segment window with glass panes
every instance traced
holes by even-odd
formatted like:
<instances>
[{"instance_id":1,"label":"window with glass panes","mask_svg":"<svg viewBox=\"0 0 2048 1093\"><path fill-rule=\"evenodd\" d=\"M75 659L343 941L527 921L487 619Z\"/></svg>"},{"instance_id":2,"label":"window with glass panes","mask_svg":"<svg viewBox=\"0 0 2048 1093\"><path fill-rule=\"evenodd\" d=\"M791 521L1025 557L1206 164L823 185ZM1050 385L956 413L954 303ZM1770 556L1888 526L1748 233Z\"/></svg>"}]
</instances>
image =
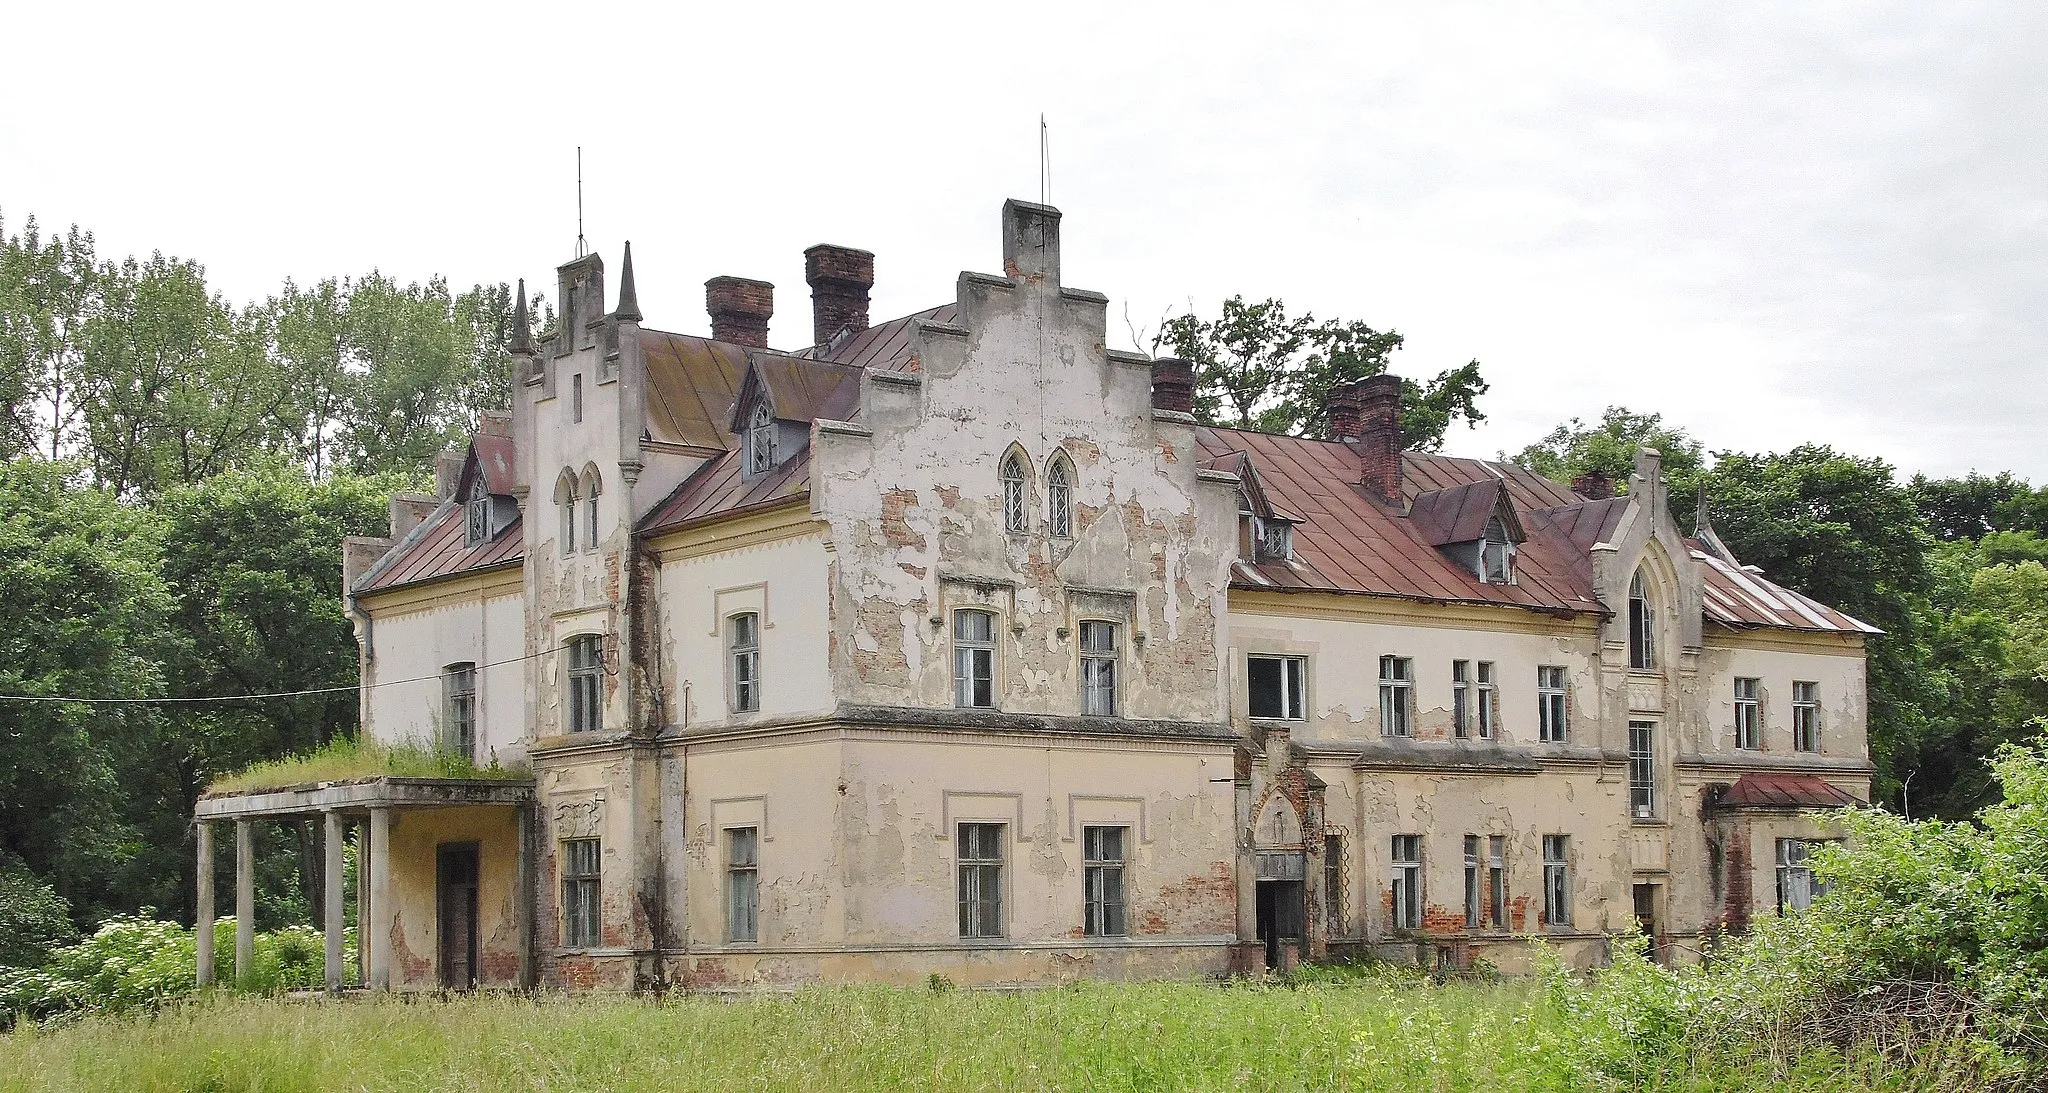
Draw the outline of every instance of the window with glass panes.
<instances>
[{"instance_id":1,"label":"window with glass panes","mask_svg":"<svg viewBox=\"0 0 2048 1093\"><path fill-rule=\"evenodd\" d=\"M731 676L731 709L736 712L758 712L760 700L760 664L759 619L757 613L746 612L728 616L727 623Z\"/></svg>"},{"instance_id":2,"label":"window with glass panes","mask_svg":"<svg viewBox=\"0 0 2048 1093\"><path fill-rule=\"evenodd\" d=\"M992 708L996 644L995 614L986 611L964 609L954 612L953 654L954 658L954 696L956 708Z\"/></svg>"},{"instance_id":3,"label":"window with glass panes","mask_svg":"<svg viewBox=\"0 0 2048 1093\"><path fill-rule=\"evenodd\" d=\"M1004 823L960 823L957 828L958 898L958 920L960 936L964 938L997 938L1003 936L1002 909L1002 873L1004 861Z\"/></svg>"},{"instance_id":4,"label":"window with glass panes","mask_svg":"<svg viewBox=\"0 0 2048 1093\"><path fill-rule=\"evenodd\" d=\"M734 942L751 942L758 939L758 827L726 828L726 850L727 940Z\"/></svg>"},{"instance_id":5,"label":"window with glass panes","mask_svg":"<svg viewBox=\"0 0 2048 1093\"><path fill-rule=\"evenodd\" d=\"M1080 623L1082 684L1082 712L1087 715L1114 716L1117 711L1118 626L1110 621L1084 620Z\"/></svg>"},{"instance_id":6,"label":"window with glass panes","mask_svg":"<svg viewBox=\"0 0 2048 1093\"><path fill-rule=\"evenodd\" d=\"M1760 748L1760 709L1759 682L1756 678L1738 677L1734 680L1735 745L1738 749L1753 750Z\"/></svg>"},{"instance_id":7,"label":"window with glass panes","mask_svg":"<svg viewBox=\"0 0 2048 1093\"><path fill-rule=\"evenodd\" d=\"M1810 861L1811 852L1823 843L1819 841L1799 839L1777 839L1776 844L1778 910L1780 914L1807 909L1814 898L1824 893L1827 887L1813 875Z\"/></svg>"},{"instance_id":8,"label":"window with glass panes","mask_svg":"<svg viewBox=\"0 0 2048 1093\"><path fill-rule=\"evenodd\" d=\"M1480 836L1466 835L1464 839L1464 880L1465 924L1468 929L1476 929L1482 924L1483 918L1482 840Z\"/></svg>"},{"instance_id":9,"label":"window with glass panes","mask_svg":"<svg viewBox=\"0 0 2048 1093\"><path fill-rule=\"evenodd\" d=\"M1301 720L1305 718L1305 657L1249 655L1246 664L1249 716L1260 719Z\"/></svg>"},{"instance_id":10,"label":"window with glass panes","mask_svg":"<svg viewBox=\"0 0 2048 1093\"><path fill-rule=\"evenodd\" d=\"M1819 750L1820 715L1817 683L1810 681L1793 681L1792 724L1794 748L1800 751L1814 752Z\"/></svg>"},{"instance_id":11,"label":"window with glass panes","mask_svg":"<svg viewBox=\"0 0 2048 1093\"><path fill-rule=\"evenodd\" d=\"M1482 661L1476 663L1476 718L1478 737L1482 739L1492 739L1495 735L1498 706L1497 693L1497 682L1494 663Z\"/></svg>"},{"instance_id":12,"label":"window with glass panes","mask_svg":"<svg viewBox=\"0 0 2048 1093\"><path fill-rule=\"evenodd\" d=\"M745 443L747 458L746 469L749 476L759 475L773 468L776 462L775 449L775 425L772 408L764 401L757 404L750 416Z\"/></svg>"},{"instance_id":13,"label":"window with glass panes","mask_svg":"<svg viewBox=\"0 0 2048 1093\"><path fill-rule=\"evenodd\" d=\"M600 899L601 845L598 839L572 839L561 842L562 944L568 947L589 947L599 945L601 937Z\"/></svg>"},{"instance_id":14,"label":"window with glass panes","mask_svg":"<svg viewBox=\"0 0 2048 1093\"><path fill-rule=\"evenodd\" d=\"M1568 696L1566 670L1563 666L1539 666L1538 673L1539 742L1564 743L1568 738Z\"/></svg>"},{"instance_id":15,"label":"window with glass panes","mask_svg":"<svg viewBox=\"0 0 2048 1093\"><path fill-rule=\"evenodd\" d=\"M1650 670L1656 666L1655 643L1655 613L1643 573L1639 570L1632 579L1628 599L1629 661L1632 670Z\"/></svg>"},{"instance_id":16,"label":"window with glass panes","mask_svg":"<svg viewBox=\"0 0 2048 1093\"><path fill-rule=\"evenodd\" d=\"M1380 659L1380 701L1383 736L1406 737L1411 734L1412 716L1412 679L1410 658L1383 655Z\"/></svg>"},{"instance_id":17,"label":"window with glass panes","mask_svg":"<svg viewBox=\"0 0 2048 1093\"><path fill-rule=\"evenodd\" d=\"M1072 496L1071 471L1063 457L1054 460L1048 472L1047 490L1048 516L1048 534L1059 539L1072 537Z\"/></svg>"},{"instance_id":18,"label":"window with glass panes","mask_svg":"<svg viewBox=\"0 0 2048 1093\"><path fill-rule=\"evenodd\" d=\"M1003 462L1000 473L1005 529L1009 533L1021 533L1028 531L1027 474L1023 459L1013 451Z\"/></svg>"},{"instance_id":19,"label":"window with glass panes","mask_svg":"<svg viewBox=\"0 0 2048 1093\"><path fill-rule=\"evenodd\" d=\"M1657 807L1654 724L1646 722L1631 722L1628 730L1630 802L1632 816L1641 819L1653 818Z\"/></svg>"},{"instance_id":20,"label":"window with glass panes","mask_svg":"<svg viewBox=\"0 0 2048 1093\"><path fill-rule=\"evenodd\" d=\"M1084 923L1086 936L1122 936L1126 934L1124 881L1127 828L1119 826L1084 826L1083 831L1084 861Z\"/></svg>"},{"instance_id":21,"label":"window with glass panes","mask_svg":"<svg viewBox=\"0 0 2048 1093\"><path fill-rule=\"evenodd\" d=\"M1506 856L1506 837L1488 836L1487 881L1488 896L1487 911L1487 925L1493 929L1507 929L1508 879Z\"/></svg>"},{"instance_id":22,"label":"window with glass panes","mask_svg":"<svg viewBox=\"0 0 2048 1093\"><path fill-rule=\"evenodd\" d=\"M1326 835L1324 841L1324 905L1327 912L1328 926L1328 937L1344 937L1346 924L1345 915L1346 902L1343 884L1343 838L1336 835Z\"/></svg>"},{"instance_id":23,"label":"window with glass panes","mask_svg":"<svg viewBox=\"0 0 2048 1093\"><path fill-rule=\"evenodd\" d=\"M1453 660L1452 665L1452 712L1454 737L1462 739L1469 737L1471 728L1472 689L1471 662L1467 660Z\"/></svg>"},{"instance_id":24,"label":"window with glass panes","mask_svg":"<svg viewBox=\"0 0 2048 1093\"><path fill-rule=\"evenodd\" d=\"M1391 840L1392 884L1392 927L1398 929L1420 929L1423 909L1421 836L1415 834L1393 835Z\"/></svg>"},{"instance_id":25,"label":"window with glass panes","mask_svg":"<svg viewBox=\"0 0 2048 1093\"><path fill-rule=\"evenodd\" d=\"M1544 890L1543 922L1550 926L1568 926L1572 922L1569 865L1569 834L1548 834L1543 836Z\"/></svg>"},{"instance_id":26,"label":"window with glass panes","mask_svg":"<svg viewBox=\"0 0 2048 1093\"><path fill-rule=\"evenodd\" d=\"M476 719L476 671L474 663L465 662L448 666L444 672L444 712L446 726L444 746L457 755L474 758Z\"/></svg>"},{"instance_id":27,"label":"window with glass panes","mask_svg":"<svg viewBox=\"0 0 2048 1093\"><path fill-rule=\"evenodd\" d=\"M601 728L602 638L597 635L578 635L567 642L568 725L567 730L572 733L591 732Z\"/></svg>"}]
</instances>

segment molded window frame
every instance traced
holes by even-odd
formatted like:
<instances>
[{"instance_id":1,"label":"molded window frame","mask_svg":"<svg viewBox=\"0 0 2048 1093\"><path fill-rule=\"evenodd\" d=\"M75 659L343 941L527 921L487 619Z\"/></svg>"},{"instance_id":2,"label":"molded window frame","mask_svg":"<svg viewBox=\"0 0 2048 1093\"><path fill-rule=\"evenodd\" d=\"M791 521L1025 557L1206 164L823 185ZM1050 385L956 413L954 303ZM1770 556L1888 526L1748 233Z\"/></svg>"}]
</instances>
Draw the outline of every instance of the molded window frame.
<instances>
[{"instance_id":1,"label":"molded window frame","mask_svg":"<svg viewBox=\"0 0 2048 1093\"><path fill-rule=\"evenodd\" d=\"M1069 539L1074 535L1073 495L1075 472L1071 461L1062 450L1054 453L1047 467L1047 527L1050 538Z\"/></svg>"},{"instance_id":2,"label":"molded window frame","mask_svg":"<svg viewBox=\"0 0 2048 1093\"><path fill-rule=\"evenodd\" d=\"M1018 535L1030 533L1030 508L1029 499L1030 461L1018 447L1013 447L1006 451L999 464L1000 489L1004 530L1006 534Z\"/></svg>"},{"instance_id":3,"label":"molded window frame","mask_svg":"<svg viewBox=\"0 0 2048 1093\"><path fill-rule=\"evenodd\" d=\"M951 618L953 698L955 709L996 709L1000 694L1000 648L1001 620L997 611L988 606L963 606L953 609ZM987 619L987 637L972 633L970 619L977 617Z\"/></svg>"},{"instance_id":4,"label":"molded window frame","mask_svg":"<svg viewBox=\"0 0 2048 1093\"><path fill-rule=\"evenodd\" d=\"M563 641L565 697L563 703L564 732L572 734L602 731L603 725L603 686L605 645L604 636L598 633L580 633L568 637Z\"/></svg>"},{"instance_id":5,"label":"molded window frame","mask_svg":"<svg viewBox=\"0 0 2048 1093\"><path fill-rule=\"evenodd\" d=\"M477 665L473 662L454 662L444 667L444 748L474 761L476 740Z\"/></svg>"},{"instance_id":6,"label":"molded window frame","mask_svg":"<svg viewBox=\"0 0 2048 1093\"><path fill-rule=\"evenodd\" d=\"M1007 858L1008 824L994 821L962 821L955 828L956 879L959 937L968 940L999 940L1006 936L1004 887Z\"/></svg>"},{"instance_id":7,"label":"molded window frame","mask_svg":"<svg viewBox=\"0 0 2048 1093\"><path fill-rule=\"evenodd\" d=\"M563 839L560 843L561 921L561 945L566 948L594 948L602 944L602 840L598 838Z\"/></svg>"},{"instance_id":8,"label":"molded window frame","mask_svg":"<svg viewBox=\"0 0 2048 1093\"><path fill-rule=\"evenodd\" d=\"M1551 927L1571 927L1573 919L1571 899L1570 834L1554 833L1541 836L1544 864L1544 884L1543 925Z\"/></svg>"},{"instance_id":9,"label":"molded window frame","mask_svg":"<svg viewBox=\"0 0 2048 1093\"><path fill-rule=\"evenodd\" d=\"M1412 658L1389 654L1379 657L1379 696L1382 736L1392 738L1409 738L1413 736L1414 720L1413 684L1414 679Z\"/></svg>"},{"instance_id":10,"label":"molded window frame","mask_svg":"<svg viewBox=\"0 0 2048 1093\"><path fill-rule=\"evenodd\" d=\"M1424 848L1422 835L1413 833L1393 834L1390 839L1390 924L1392 929L1408 931L1421 929L1425 902Z\"/></svg>"},{"instance_id":11,"label":"molded window frame","mask_svg":"<svg viewBox=\"0 0 2048 1093\"><path fill-rule=\"evenodd\" d=\"M725 847L726 939L727 943L751 943L759 941L759 826L748 825L723 829Z\"/></svg>"},{"instance_id":12,"label":"molded window frame","mask_svg":"<svg viewBox=\"0 0 2048 1093\"><path fill-rule=\"evenodd\" d=\"M1089 617L1078 621L1077 643L1080 659L1081 711L1084 716L1116 717L1119 713L1119 683L1121 652L1121 627L1117 621Z\"/></svg>"},{"instance_id":13,"label":"molded window frame","mask_svg":"<svg viewBox=\"0 0 2048 1093\"><path fill-rule=\"evenodd\" d=\"M750 610L732 612L724 617L724 627L728 657L728 710L733 713L757 713L761 706L761 630L760 613Z\"/></svg>"},{"instance_id":14,"label":"molded window frame","mask_svg":"<svg viewBox=\"0 0 2048 1093\"><path fill-rule=\"evenodd\" d=\"M1796 680L1792 682L1792 730L1794 751L1816 753L1821 750L1821 716L1818 681Z\"/></svg>"},{"instance_id":15,"label":"molded window frame","mask_svg":"<svg viewBox=\"0 0 2048 1093\"><path fill-rule=\"evenodd\" d=\"M1755 677L1735 677L1733 681L1734 729L1734 747L1739 750L1752 751L1763 750L1761 680Z\"/></svg>"},{"instance_id":16,"label":"molded window frame","mask_svg":"<svg viewBox=\"0 0 2048 1093\"><path fill-rule=\"evenodd\" d=\"M1569 742L1569 674L1566 667L1554 665L1538 665L1537 694L1539 718L1539 742L1561 744Z\"/></svg>"},{"instance_id":17,"label":"molded window frame","mask_svg":"<svg viewBox=\"0 0 2048 1093\"><path fill-rule=\"evenodd\" d=\"M1128 863L1130 827L1122 825L1088 825L1083 827L1084 936L1111 938L1128 936L1125 875Z\"/></svg>"},{"instance_id":18,"label":"molded window frame","mask_svg":"<svg viewBox=\"0 0 2048 1093\"><path fill-rule=\"evenodd\" d=\"M1251 719L1275 721L1307 721L1308 658L1304 655L1276 653L1246 653L1247 714ZM1261 713L1257 711L1252 672L1254 662L1277 664L1278 695L1280 703L1278 712Z\"/></svg>"}]
</instances>

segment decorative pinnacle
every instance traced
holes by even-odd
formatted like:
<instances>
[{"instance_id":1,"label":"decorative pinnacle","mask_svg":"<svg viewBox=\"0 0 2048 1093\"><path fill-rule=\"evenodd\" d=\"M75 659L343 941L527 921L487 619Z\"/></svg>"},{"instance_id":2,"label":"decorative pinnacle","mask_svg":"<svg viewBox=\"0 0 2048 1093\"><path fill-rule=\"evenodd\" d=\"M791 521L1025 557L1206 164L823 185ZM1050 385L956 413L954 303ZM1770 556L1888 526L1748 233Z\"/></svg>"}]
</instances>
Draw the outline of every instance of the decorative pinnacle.
<instances>
[{"instance_id":1,"label":"decorative pinnacle","mask_svg":"<svg viewBox=\"0 0 2048 1093\"><path fill-rule=\"evenodd\" d=\"M637 300L630 241L625 246L618 302L614 312L614 316L617 320L638 322L643 319Z\"/></svg>"},{"instance_id":2,"label":"decorative pinnacle","mask_svg":"<svg viewBox=\"0 0 2048 1093\"><path fill-rule=\"evenodd\" d=\"M533 355L534 349L531 338L530 321L523 278L518 281L518 285L512 322L513 327L510 350L515 355Z\"/></svg>"}]
</instances>

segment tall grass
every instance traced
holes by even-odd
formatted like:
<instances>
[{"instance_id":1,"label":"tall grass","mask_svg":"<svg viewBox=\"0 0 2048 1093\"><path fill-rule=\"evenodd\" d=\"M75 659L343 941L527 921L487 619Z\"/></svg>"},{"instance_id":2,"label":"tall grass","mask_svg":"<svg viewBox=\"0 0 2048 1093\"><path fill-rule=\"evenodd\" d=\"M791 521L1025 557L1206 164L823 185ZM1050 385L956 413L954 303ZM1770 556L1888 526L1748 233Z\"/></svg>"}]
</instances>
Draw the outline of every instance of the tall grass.
<instances>
[{"instance_id":1,"label":"tall grass","mask_svg":"<svg viewBox=\"0 0 2048 1093\"><path fill-rule=\"evenodd\" d=\"M1603 1077L1579 1049L1586 1031L1535 983L1430 985L1427 981L1374 979L1351 985L1219 986L1194 983L1092 984L1013 994L868 988L809 988L790 996L730 1002L697 997L655 1001L575 997L379 1000L334 1004L214 997L168 1008L149 1018L90 1017L62 1027L21 1029L0 1040L0 1093L31 1090L355 1090L421 1093L443 1090L830 1090L1258 1090L1911 1089L1910 1077L1846 1061L1778 1075L1713 1069L1679 1060L1639 1083Z\"/></svg>"},{"instance_id":2,"label":"tall grass","mask_svg":"<svg viewBox=\"0 0 2048 1093\"><path fill-rule=\"evenodd\" d=\"M339 737L318 748L282 759L258 762L238 772L214 780L207 788L210 793L247 792L326 782L338 782L388 776L469 779L519 778L527 776L526 767L491 764L479 767L464 756L450 751L417 744L388 745L355 737Z\"/></svg>"}]
</instances>

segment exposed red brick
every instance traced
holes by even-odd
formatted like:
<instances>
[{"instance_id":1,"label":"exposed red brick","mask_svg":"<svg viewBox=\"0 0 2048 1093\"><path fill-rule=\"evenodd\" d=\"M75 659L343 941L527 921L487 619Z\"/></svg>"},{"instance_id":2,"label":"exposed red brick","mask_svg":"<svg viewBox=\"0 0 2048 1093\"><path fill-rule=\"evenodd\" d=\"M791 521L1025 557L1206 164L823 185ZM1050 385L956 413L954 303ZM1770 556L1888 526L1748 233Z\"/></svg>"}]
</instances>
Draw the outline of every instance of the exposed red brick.
<instances>
[{"instance_id":1,"label":"exposed red brick","mask_svg":"<svg viewBox=\"0 0 2048 1093\"><path fill-rule=\"evenodd\" d=\"M927 547L927 540L923 535L910 528L905 517L906 508L920 504L914 490L892 489L882 495L882 505L881 526L884 536L891 545L898 547L913 547L921 551Z\"/></svg>"}]
</instances>

